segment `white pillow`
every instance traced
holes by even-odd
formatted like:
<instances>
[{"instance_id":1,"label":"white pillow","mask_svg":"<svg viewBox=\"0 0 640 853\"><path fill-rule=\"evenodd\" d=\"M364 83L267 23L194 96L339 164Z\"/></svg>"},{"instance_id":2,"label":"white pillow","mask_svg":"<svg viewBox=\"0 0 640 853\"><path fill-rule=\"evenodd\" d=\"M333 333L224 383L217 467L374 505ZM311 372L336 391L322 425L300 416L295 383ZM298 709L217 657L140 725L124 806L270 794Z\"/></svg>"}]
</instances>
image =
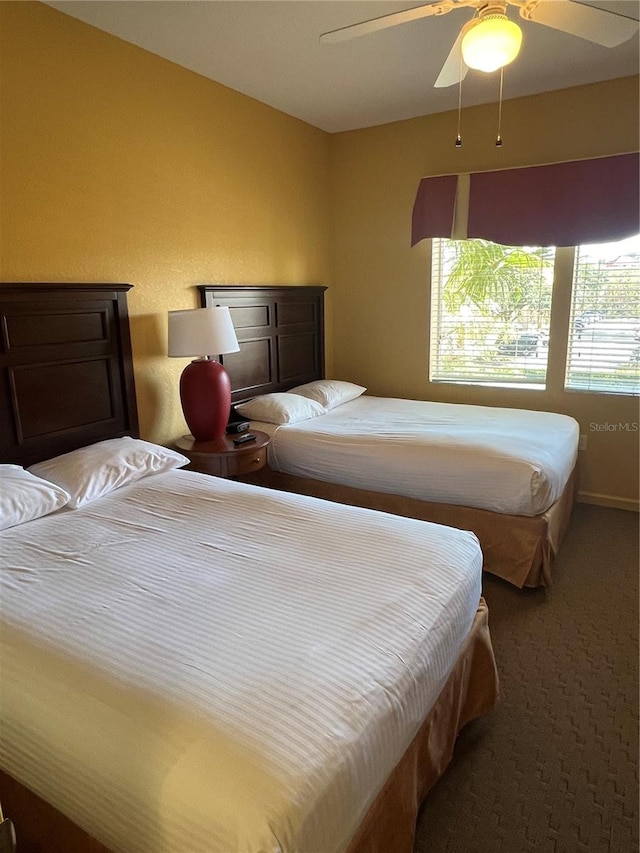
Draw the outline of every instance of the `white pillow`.
<instances>
[{"instance_id":1,"label":"white pillow","mask_svg":"<svg viewBox=\"0 0 640 853\"><path fill-rule=\"evenodd\" d=\"M319 403L328 410L361 396L367 389L364 387L347 381L323 379L315 381L290 389L290 393L301 395Z\"/></svg>"},{"instance_id":2,"label":"white pillow","mask_svg":"<svg viewBox=\"0 0 640 853\"><path fill-rule=\"evenodd\" d=\"M40 478L25 470L21 466L3 463L0 467L0 531L49 514L67 504L70 498L69 494L60 487Z\"/></svg>"},{"instance_id":3,"label":"white pillow","mask_svg":"<svg viewBox=\"0 0 640 853\"><path fill-rule=\"evenodd\" d=\"M325 414L325 408L315 401L296 394L282 392L262 395L244 403L236 405L235 409L244 416L252 420L276 424L294 423Z\"/></svg>"},{"instance_id":4,"label":"white pillow","mask_svg":"<svg viewBox=\"0 0 640 853\"><path fill-rule=\"evenodd\" d=\"M125 437L103 441L71 452L32 466L27 470L65 489L70 495L69 508L78 508L95 500L124 485L150 474L159 473L181 467L189 463L189 459L178 452L138 439Z\"/></svg>"}]
</instances>

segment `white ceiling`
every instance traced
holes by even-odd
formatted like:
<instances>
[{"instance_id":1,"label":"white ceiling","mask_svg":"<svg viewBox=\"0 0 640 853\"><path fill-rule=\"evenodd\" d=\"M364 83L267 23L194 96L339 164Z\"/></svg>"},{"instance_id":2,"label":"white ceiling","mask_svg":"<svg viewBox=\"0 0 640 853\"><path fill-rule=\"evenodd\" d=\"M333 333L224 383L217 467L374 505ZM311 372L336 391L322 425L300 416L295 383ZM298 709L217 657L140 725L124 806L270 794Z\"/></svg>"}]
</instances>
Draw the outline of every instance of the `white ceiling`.
<instances>
[{"instance_id":1,"label":"white ceiling","mask_svg":"<svg viewBox=\"0 0 640 853\"><path fill-rule=\"evenodd\" d=\"M319 34L345 25L424 4L424 0L395 2L384 0L71 0L56 0L50 6L324 130L334 133L458 108L458 86L438 90L432 86L462 25L473 16L472 9L459 8L443 16L425 18L337 44L320 45ZM636 37L617 47L606 48L544 26L519 19L513 6L507 13L521 24L524 44L517 60L504 71L504 99L636 74L639 70L639 41ZM462 86L462 106L494 102L498 99L499 75L470 71ZM588 4L639 19L639 0L584 0Z\"/></svg>"}]
</instances>

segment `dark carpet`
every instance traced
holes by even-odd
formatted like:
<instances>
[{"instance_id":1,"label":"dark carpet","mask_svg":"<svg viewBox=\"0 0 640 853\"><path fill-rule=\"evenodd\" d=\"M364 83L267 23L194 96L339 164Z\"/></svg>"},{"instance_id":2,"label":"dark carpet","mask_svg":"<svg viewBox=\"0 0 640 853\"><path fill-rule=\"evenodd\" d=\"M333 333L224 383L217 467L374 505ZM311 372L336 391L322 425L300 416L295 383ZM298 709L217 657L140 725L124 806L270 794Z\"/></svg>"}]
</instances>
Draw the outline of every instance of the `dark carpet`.
<instances>
[{"instance_id":1,"label":"dark carpet","mask_svg":"<svg viewBox=\"0 0 640 853\"><path fill-rule=\"evenodd\" d=\"M578 503L553 570L553 587L549 590L519 590L486 575L483 592L488 604L491 634L501 681L501 700L494 712L468 725L461 734L452 763L421 809L414 853L638 853L638 583L639 577L638 514Z\"/></svg>"}]
</instances>

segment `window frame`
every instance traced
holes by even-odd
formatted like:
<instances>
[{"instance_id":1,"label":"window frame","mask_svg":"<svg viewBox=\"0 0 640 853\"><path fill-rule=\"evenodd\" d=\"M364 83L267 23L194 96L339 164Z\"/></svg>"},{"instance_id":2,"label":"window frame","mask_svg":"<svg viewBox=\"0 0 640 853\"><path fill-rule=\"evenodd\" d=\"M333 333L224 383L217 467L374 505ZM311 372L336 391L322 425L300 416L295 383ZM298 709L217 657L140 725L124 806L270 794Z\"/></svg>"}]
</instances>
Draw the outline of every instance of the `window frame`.
<instances>
[{"instance_id":1,"label":"window frame","mask_svg":"<svg viewBox=\"0 0 640 853\"><path fill-rule=\"evenodd\" d=\"M431 238L429 257L429 297L428 320L429 339L428 354L429 383L440 386L472 387L478 389L491 389L502 392L520 392L580 395L613 396L621 398L639 398L640 391L623 391L616 389L576 388L567 385L569 369L568 360L572 333L571 324L576 247L555 247L549 325L549 335L545 383L536 385L521 383L504 383L490 378L480 382L469 379L432 379L433 336L436 331L433 322L433 313L437 310L433 277L434 241L449 238Z\"/></svg>"}]
</instances>

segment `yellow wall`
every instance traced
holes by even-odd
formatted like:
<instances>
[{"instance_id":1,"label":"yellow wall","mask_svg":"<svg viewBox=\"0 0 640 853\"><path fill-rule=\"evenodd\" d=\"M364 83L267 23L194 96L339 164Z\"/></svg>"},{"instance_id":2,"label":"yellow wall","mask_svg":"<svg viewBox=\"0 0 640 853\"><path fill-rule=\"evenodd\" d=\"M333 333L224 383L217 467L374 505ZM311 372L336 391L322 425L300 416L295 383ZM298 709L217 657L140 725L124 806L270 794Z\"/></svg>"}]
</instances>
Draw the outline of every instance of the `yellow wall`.
<instances>
[{"instance_id":1,"label":"yellow wall","mask_svg":"<svg viewBox=\"0 0 640 853\"><path fill-rule=\"evenodd\" d=\"M328 134L40 4L1 2L0 7L0 277L3 281L126 282L135 285L129 296L141 433L150 440L165 441L186 432L178 396L178 378L186 360L166 358L166 310L198 307L197 283L292 284L328 283Z\"/></svg>"},{"instance_id":2,"label":"yellow wall","mask_svg":"<svg viewBox=\"0 0 640 853\"><path fill-rule=\"evenodd\" d=\"M164 442L185 431L178 396L178 377L185 362L166 358L166 310L197 306L196 283L327 284L327 373L361 382L378 394L554 409L576 415L586 433L590 422L638 422L638 400L557 392L520 392L428 385L428 246L409 247L411 208L420 176L552 161L638 149L637 78L633 78L505 103L500 152L493 146L498 112L495 105L464 110L462 150L453 149L457 116L449 113L331 136L38 3L0 3L0 279L4 281L129 282L135 371L142 436ZM583 490L625 503L637 497L638 435L589 432L589 448L583 459Z\"/></svg>"},{"instance_id":3,"label":"yellow wall","mask_svg":"<svg viewBox=\"0 0 640 853\"><path fill-rule=\"evenodd\" d=\"M462 124L463 148L455 149L457 113L446 113L331 136L332 209L331 213L332 281L335 374L367 386L375 394L445 401L544 409L570 414L578 420L587 439L587 451L581 455L581 491L586 499L601 501L603 497L614 505L638 507L638 432L592 431L591 423L639 424L638 398L565 392L559 387L538 391L447 385L429 382L429 240L410 248L411 214L419 179L424 176L569 160L638 150L638 77L633 77L505 102L502 123L503 148L496 150L497 104L463 110ZM562 364L551 365L549 371L562 376ZM569 297L565 292L554 309Z\"/></svg>"}]
</instances>

